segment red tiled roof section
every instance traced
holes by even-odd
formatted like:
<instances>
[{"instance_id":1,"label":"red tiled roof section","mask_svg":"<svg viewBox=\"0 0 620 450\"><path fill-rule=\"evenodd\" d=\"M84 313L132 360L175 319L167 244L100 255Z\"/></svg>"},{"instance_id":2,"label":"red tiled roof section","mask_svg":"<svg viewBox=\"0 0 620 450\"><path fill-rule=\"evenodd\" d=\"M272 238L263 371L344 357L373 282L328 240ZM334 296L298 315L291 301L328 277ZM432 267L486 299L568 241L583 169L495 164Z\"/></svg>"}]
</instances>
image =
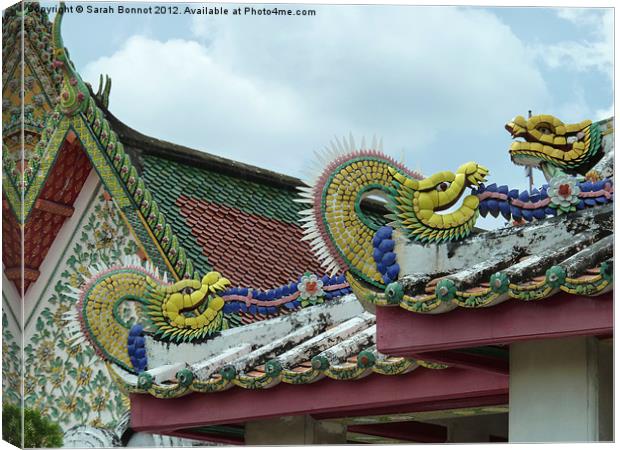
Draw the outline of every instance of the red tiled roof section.
<instances>
[{"instance_id":1,"label":"red tiled roof section","mask_svg":"<svg viewBox=\"0 0 620 450\"><path fill-rule=\"evenodd\" d=\"M268 289L296 280L306 271L321 275L325 272L312 253L308 243L300 240L303 236L301 227L262 216L248 213L232 207L181 195L176 202L204 253L215 270L232 281L233 285L238 286Z\"/></svg>"},{"instance_id":2,"label":"red tiled roof section","mask_svg":"<svg viewBox=\"0 0 620 450\"><path fill-rule=\"evenodd\" d=\"M24 232L24 257L23 261L25 278L24 291L28 289L29 285L37 279L39 269L64 222L72 213L72 207L86 180L91 170L90 160L78 142L70 143L65 140L54 165L50 172L36 203L25 225ZM3 200L3 253L2 257L5 271L10 271L8 277L14 282L17 288L21 290L21 280L20 271L15 269L22 267L22 260L19 245L19 226L12 212Z\"/></svg>"},{"instance_id":3,"label":"red tiled roof section","mask_svg":"<svg viewBox=\"0 0 620 450\"><path fill-rule=\"evenodd\" d=\"M2 260L6 270L18 269L21 270L22 263L21 254L21 231L18 223L10 208L9 204L3 193L2 212L2 233L3 243ZM12 279L16 280L16 285L19 291L21 288L21 274L19 273Z\"/></svg>"},{"instance_id":4,"label":"red tiled roof section","mask_svg":"<svg viewBox=\"0 0 620 450\"><path fill-rule=\"evenodd\" d=\"M66 142L64 146L60 151L57 160L39 197L40 198L64 205L69 206L73 205L83 186L91 170L91 165L88 156L77 141L71 144Z\"/></svg>"}]
</instances>

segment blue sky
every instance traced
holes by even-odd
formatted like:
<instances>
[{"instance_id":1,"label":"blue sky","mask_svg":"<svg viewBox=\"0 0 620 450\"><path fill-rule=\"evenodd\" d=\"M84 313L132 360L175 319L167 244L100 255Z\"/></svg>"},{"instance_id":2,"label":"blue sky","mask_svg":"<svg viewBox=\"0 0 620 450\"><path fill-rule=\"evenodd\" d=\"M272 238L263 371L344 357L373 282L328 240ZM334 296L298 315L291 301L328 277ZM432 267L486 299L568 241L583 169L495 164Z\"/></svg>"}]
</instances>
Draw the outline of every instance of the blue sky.
<instances>
[{"instance_id":1,"label":"blue sky","mask_svg":"<svg viewBox=\"0 0 620 450\"><path fill-rule=\"evenodd\" d=\"M113 79L110 109L123 122L148 135L303 178L313 159L313 151L322 149L336 135L381 136L385 151L426 174L442 170L454 170L463 162L474 160L490 168L490 182L526 188L523 169L512 165L507 154L511 138L502 125L517 114L550 113L567 122L613 116L613 11L609 9L546 8L293 5L317 10L316 17L278 17L114 15L66 14L62 36L82 77L96 86L99 73L108 73Z\"/></svg>"}]
</instances>

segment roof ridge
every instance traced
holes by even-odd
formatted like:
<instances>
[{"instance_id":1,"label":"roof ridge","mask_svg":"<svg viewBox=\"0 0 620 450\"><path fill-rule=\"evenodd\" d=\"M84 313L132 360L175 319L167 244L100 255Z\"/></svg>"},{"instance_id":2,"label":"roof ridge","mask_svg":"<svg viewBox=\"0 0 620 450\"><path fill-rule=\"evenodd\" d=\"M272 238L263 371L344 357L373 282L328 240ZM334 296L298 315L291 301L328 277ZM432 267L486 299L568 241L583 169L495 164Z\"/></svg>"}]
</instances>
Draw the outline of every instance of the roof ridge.
<instances>
[{"instance_id":1,"label":"roof ridge","mask_svg":"<svg viewBox=\"0 0 620 450\"><path fill-rule=\"evenodd\" d=\"M294 190L297 196L297 187L305 187L306 183L301 179L267 169L218 156L213 154L146 135L129 126L116 117L108 108L101 104L97 97L93 96L96 105L103 113L111 127L123 143L139 152L132 152L130 148L126 150L140 174L143 168L142 158L144 154L165 159L185 165L213 171L214 169L233 177L266 184L277 187ZM363 199L363 205L376 212L383 211L383 206L382 202L369 198Z\"/></svg>"},{"instance_id":2,"label":"roof ridge","mask_svg":"<svg viewBox=\"0 0 620 450\"><path fill-rule=\"evenodd\" d=\"M161 251L162 255L168 260L175 276L179 278L188 277L200 277L194 269L194 265L164 216L150 191L145 185L143 178L139 175L129 156L125 151L123 143L119 140L117 135L110 125L103 112L95 103L94 98L89 96L87 109L83 114L111 162L110 166L119 178L133 202L137 212L141 214L144 225L148 227L149 233Z\"/></svg>"},{"instance_id":3,"label":"roof ridge","mask_svg":"<svg viewBox=\"0 0 620 450\"><path fill-rule=\"evenodd\" d=\"M97 169L107 190L117 197L119 208L134 219L132 226L147 232L135 238L144 245L148 242L153 254L148 255L156 260L160 257L175 278L200 278L196 263L181 243L183 237L174 232L167 217L132 160L131 148L126 151L124 144L138 143L140 150L169 159L176 159L193 166L200 165L219 172L227 172L238 178L249 179L285 189L292 194L303 182L298 179L274 172L205 153L199 151L146 136L128 127L113 116L90 87L82 79L63 44L61 32L61 25L65 9L62 1L52 27L52 37L56 60L52 62L62 75L62 88L56 110L59 122L66 118L73 122L74 131L81 136L84 149ZM140 154L134 156L135 163L139 163Z\"/></svg>"},{"instance_id":4,"label":"roof ridge","mask_svg":"<svg viewBox=\"0 0 620 450\"><path fill-rule=\"evenodd\" d=\"M134 156L141 158L143 154L159 157L202 168L217 169L229 175L276 186L292 190L306 185L301 179L267 169L220 156L146 135L130 127L119 119L96 99L98 107L102 110L116 133L123 142L134 147L139 150L139 154Z\"/></svg>"}]
</instances>

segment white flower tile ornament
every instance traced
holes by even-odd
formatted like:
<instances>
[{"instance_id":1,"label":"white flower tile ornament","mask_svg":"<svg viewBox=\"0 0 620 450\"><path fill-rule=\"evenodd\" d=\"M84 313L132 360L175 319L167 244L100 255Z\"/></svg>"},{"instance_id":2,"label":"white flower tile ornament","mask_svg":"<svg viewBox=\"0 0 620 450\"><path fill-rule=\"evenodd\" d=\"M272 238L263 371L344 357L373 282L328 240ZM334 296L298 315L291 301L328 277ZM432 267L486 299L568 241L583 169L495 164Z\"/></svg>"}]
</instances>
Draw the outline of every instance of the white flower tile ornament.
<instances>
[{"instance_id":1,"label":"white flower tile ornament","mask_svg":"<svg viewBox=\"0 0 620 450\"><path fill-rule=\"evenodd\" d=\"M301 278L297 286L297 288L300 294L299 297L300 298L302 307L323 303L323 297L324 293L323 289L323 281L313 274L306 272Z\"/></svg>"},{"instance_id":2,"label":"white flower tile ornament","mask_svg":"<svg viewBox=\"0 0 620 450\"><path fill-rule=\"evenodd\" d=\"M579 203L579 198L580 188L577 183L577 180L573 177L562 175L553 178L550 182L547 192L550 199L550 206L557 209L559 214L576 211L576 204Z\"/></svg>"}]
</instances>

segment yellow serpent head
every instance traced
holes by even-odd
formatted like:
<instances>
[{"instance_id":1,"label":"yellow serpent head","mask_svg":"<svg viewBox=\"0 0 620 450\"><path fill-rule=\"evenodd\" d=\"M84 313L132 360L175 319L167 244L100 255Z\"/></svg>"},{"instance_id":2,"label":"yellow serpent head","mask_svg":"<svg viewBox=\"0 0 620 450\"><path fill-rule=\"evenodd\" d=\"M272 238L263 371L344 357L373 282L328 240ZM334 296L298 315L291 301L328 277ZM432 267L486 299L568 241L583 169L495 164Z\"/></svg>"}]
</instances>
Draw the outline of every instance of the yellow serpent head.
<instances>
[{"instance_id":1,"label":"yellow serpent head","mask_svg":"<svg viewBox=\"0 0 620 450\"><path fill-rule=\"evenodd\" d=\"M551 115L538 115L527 119L521 116L517 116L505 126L515 140L509 150L512 161L517 164L542 169L549 178L559 170L568 173L578 173L585 174L602 156L600 128L589 119L575 124L566 124Z\"/></svg>"},{"instance_id":2,"label":"yellow serpent head","mask_svg":"<svg viewBox=\"0 0 620 450\"><path fill-rule=\"evenodd\" d=\"M225 301L217 294L230 285L230 281L216 272L210 272L200 280L189 279L180 281L165 287L149 278L146 298L150 301L147 307L147 315L161 335L185 340L199 338L222 328L222 311Z\"/></svg>"},{"instance_id":3,"label":"yellow serpent head","mask_svg":"<svg viewBox=\"0 0 620 450\"><path fill-rule=\"evenodd\" d=\"M419 180L408 177L396 170L391 169L395 189L392 197L391 208L393 212L391 216L400 226L401 230L411 238L423 242L451 240L464 237L473 229L478 213L479 199L473 195L468 195L464 197L459 208L451 212L443 212L455 205L463 195L465 188L480 184L486 180L488 169L474 162L469 162L459 167L456 172L444 171L436 173L429 177Z\"/></svg>"}]
</instances>

